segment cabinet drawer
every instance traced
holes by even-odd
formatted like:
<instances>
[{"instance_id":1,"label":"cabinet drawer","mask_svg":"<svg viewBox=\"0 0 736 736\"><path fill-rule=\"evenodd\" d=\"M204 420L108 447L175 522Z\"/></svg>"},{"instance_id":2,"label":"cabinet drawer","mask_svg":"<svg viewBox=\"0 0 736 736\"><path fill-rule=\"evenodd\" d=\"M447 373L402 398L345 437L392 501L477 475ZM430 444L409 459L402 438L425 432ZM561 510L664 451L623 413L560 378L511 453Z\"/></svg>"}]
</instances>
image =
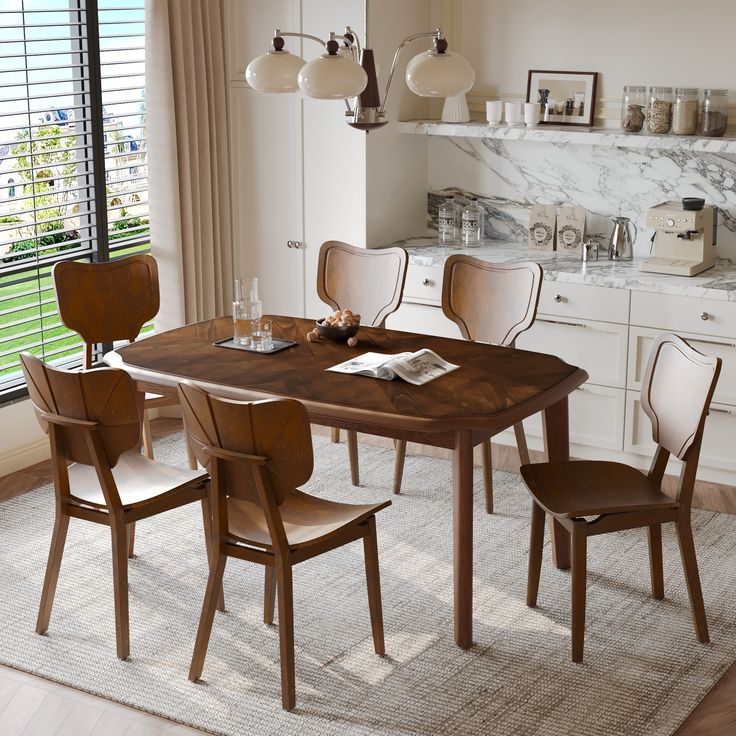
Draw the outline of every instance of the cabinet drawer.
<instances>
[{"instance_id":1,"label":"cabinet drawer","mask_svg":"<svg viewBox=\"0 0 736 736\"><path fill-rule=\"evenodd\" d=\"M736 303L724 301L638 292L632 292L631 324L679 333L686 332L703 335L724 336L736 337Z\"/></svg>"},{"instance_id":2,"label":"cabinet drawer","mask_svg":"<svg viewBox=\"0 0 736 736\"><path fill-rule=\"evenodd\" d=\"M713 403L706 420L700 459L700 465L731 471L736 470L736 456L733 449L736 444L736 411L733 407ZM651 423L642 408L639 392L627 391L626 427L624 448L626 451L650 457L654 455L655 445L652 439ZM667 472L679 472L679 462L675 464Z\"/></svg>"},{"instance_id":3,"label":"cabinet drawer","mask_svg":"<svg viewBox=\"0 0 736 736\"><path fill-rule=\"evenodd\" d=\"M447 318L439 307L408 303L404 302L396 312L388 316L385 326L390 329L407 331L442 337L462 338L459 329L456 324Z\"/></svg>"},{"instance_id":4,"label":"cabinet drawer","mask_svg":"<svg viewBox=\"0 0 736 736\"><path fill-rule=\"evenodd\" d=\"M624 434L625 390L586 384L569 395L569 419L570 443L618 451L622 449ZM524 421L525 431L529 437L542 437L542 414L539 413Z\"/></svg>"},{"instance_id":5,"label":"cabinet drawer","mask_svg":"<svg viewBox=\"0 0 736 736\"><path fill-rule=\"evenodd\" d=\"M424 304L441 305L443 268L439 267L410 265L407 270L407 274L402 301Z\"/></svg>"},{"instance_id":6,"label":"cabinet drawer","mask_svg":"<svg viewBox=\"0 0 736 736\"><path fill-rule=\"evenodd\" d=\"M623 324L628 324L629 310L629 290L588 285L584 285L545 280L542 284L538 313L567 317L574 317Z\"/></svg>"},{"instance_id":7,"label":"cabinet drawer","mask_svg":"<svg viewBox=\"0 0 736 736\"><path fill-rule=\"evenodd\" d=\"M714 396L714 402L732 405L736 405L736 341L730 341L723 339L705 337L678 331L679 335L685 339L692 347L706 355L720 357L723 362L721 371ZM653 328L632 327L630 331L629 350L629 365L627 381L627 388L640 391L650 352L655 339L661 332Z\"/></svg>"},{"instance_id":8,"label":"cabinet drawer","mask_svg":"<svg viewBox=\"0 0 736 736\"><path fill-rule=\"evenodd\" d=\"M566 362L583 368L589 373L589 383L613 387L624 388L626 384L628 326L619 324L581 320L551 319L540 314L531 328L519 336L516 343L518 348L557 355Z\"/></svg>"}]
</instances>

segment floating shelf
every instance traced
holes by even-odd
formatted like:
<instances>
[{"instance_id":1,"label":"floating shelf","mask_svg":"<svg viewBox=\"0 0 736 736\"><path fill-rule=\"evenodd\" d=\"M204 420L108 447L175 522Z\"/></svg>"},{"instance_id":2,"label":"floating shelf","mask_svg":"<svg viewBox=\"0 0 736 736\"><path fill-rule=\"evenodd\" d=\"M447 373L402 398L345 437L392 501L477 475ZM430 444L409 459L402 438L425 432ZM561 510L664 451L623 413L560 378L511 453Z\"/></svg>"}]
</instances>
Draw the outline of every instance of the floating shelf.
<instances>
[{"instance_id":1,"label":"floating shelf","mask_svg":"<svg viewBox=\"0 0 736 736\"><path fill-rule=\"evenodd\" d=\"M716 138L690 136L639 134L627 134L618 129L588 128L579 128L541 125L533 128L500 126L492 127L482 122L456 123L447 123L436 121L417 120L398 123L398 131L404 133L450 137L479 138L514 141L519 140L560 144L589 145L604 146L633 149L672 150L717 154L736 154L736 136L727 136Z\"/></svg>"}]
</instances>

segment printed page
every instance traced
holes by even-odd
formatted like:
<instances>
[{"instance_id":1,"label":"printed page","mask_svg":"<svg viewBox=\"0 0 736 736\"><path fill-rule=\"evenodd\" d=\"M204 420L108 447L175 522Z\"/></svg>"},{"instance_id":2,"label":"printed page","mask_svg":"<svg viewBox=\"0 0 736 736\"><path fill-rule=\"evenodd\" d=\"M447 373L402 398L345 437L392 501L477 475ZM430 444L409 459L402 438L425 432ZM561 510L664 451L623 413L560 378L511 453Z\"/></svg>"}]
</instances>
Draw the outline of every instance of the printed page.
<instances>
[{"instance_id":1,"label":"printed page","mask_svg":"<svg viewBox=\"0 0 736 736\"><path fill-rule=\"evenodd\" d=\"M395 355L390 355L372 352L368 352L344 362L326 369L326 370L334 372L359 375L365 375L386 380L390 380L395 377L393 372L388 366L396 360L410 357L413 354L407 352Z\"/></svg>"},{"instance_id":2,"label":"printed page","mask_svg":"<svg viewBox=\"0 0 736 736\"><path fill-rule=\"evenodd\" d=\"M421 385L440 377L460 367L446 361L429 349L424 349L414 353L404 354L391 361L388 366L394 373L408 382L417 385Z\"/></svg>"}]
</instances>

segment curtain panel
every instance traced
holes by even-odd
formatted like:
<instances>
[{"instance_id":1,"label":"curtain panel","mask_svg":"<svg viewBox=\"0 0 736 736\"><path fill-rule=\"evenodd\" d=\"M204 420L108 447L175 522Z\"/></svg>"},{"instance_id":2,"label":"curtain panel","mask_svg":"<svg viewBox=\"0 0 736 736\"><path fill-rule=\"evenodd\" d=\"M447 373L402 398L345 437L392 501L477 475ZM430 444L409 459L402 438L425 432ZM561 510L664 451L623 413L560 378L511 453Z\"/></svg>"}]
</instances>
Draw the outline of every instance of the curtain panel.
<instances>
[{"instance_id":1,"label":"curtain panel","mask_svg":"<svg viewBox=\"0 0 736 736\"><path fill-rule=\"evenodd\" d=\"M161 281L161 309L156 321L157 329L165 329L229 313L232 302L233 265L230 170L228 144L227 76L225 54L224 8L222 0L146 0L146 68L147 144L152 252L158 261Z\"/></svg>"}]
</instances>

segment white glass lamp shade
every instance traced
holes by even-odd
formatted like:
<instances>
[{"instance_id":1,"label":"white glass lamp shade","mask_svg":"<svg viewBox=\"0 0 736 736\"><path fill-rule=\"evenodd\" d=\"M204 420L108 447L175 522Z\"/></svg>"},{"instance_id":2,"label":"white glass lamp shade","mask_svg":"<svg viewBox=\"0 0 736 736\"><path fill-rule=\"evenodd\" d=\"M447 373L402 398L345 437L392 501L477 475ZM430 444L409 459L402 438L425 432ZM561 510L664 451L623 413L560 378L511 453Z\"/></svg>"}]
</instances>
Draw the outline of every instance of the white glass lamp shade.
<instances>
[{"instance_id":1,"label":"white glass lamp shade","mask_svg":"<svg viewBox=\"0 0 736 736\"><path fill-rule=\"evenodd\" d=\"M406 83L410 90L421 97L453 97L467 92L472 86L475 80L475 74L469 62L460 54L447 52L443 53L438 53L431 51L426 51L417 55L410 60L406 69Z\"/></svg>"},{"instance_id":2,"label":"white glass lamp shade","mask_svg":"<svg viewBox=\"0 0 736 736\"><path fill-rule=\"evenodd\" d=\"M246 80L251 87L260 92L283 93L290 93L299 90L297 78L301 69L306 63L304 59L285 50L276 51L272 50L253 59L248 65L245 74Z\"/></svg>"},{"instance_id":3,"label":"white glass lamp shade","mask_svg":"<svg viewBox=\"0 0 736 736\"><path fill-rule=\"evenodd\" d=\"M318 99L341 99L355 97L362 93L367 84L368 80L365 70L351 59L338 55L325 55L308 63L298 72L298 86L307 96Z\"/></svg>"}]
</instances>

